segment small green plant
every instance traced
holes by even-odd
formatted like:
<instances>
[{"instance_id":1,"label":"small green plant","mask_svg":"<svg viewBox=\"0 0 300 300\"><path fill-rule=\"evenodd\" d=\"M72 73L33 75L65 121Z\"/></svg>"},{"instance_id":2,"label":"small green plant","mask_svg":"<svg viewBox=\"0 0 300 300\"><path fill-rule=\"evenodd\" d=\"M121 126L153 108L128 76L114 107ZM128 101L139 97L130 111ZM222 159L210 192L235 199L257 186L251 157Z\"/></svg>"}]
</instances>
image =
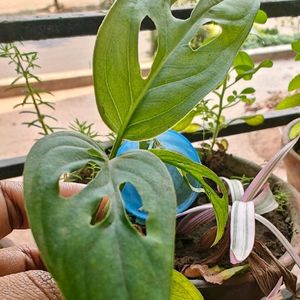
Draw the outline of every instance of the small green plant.
<instances>
[{"instance_id":1,"label":"small green plant","mask_svg":"<svg viewBox=\"0 0 300 300\"><path fill-rule=\"evenodd\" d=\"M290 196L289 193L278 190L274 192L274 197L278 205L277 211L278 211L282 212L287 210L288 204L288 200Z\"/></svg>"},{"instance_id":2,"label":"small green plant","mask_svg":"<svg viewBox=\"0 0 300 300\"><path fill-rule=\"evenodd\" d=\"M70 129L81 133L91 138L92 139L94 139L100 136L100 135L98 132L94 131L92 127L93 127L94 124L92 123L88 123L88 121L80 121L80 120L76 118L72 124L70 124Z\"/></svg>"},{"instance_id":3,"label":"small green plant","mask_svg":"<svg viewBox=\"0 0 300 300\"><path fill-rule=\"evenodd\" d=\"M276 109L285 109L292 108L298 106L300 106L300 74L298 74L291 80L288 87L288 91L291 93L285 98L277 105ZM300 61L300 40L297 40L292 43L292 48L296 54L295 61Z\"/></svg>"},{"instance_id":4,"label":"small green plant","mask_svg":"<svg viewBox=\"0 0 300 300\"><path fill-rule=\"evenodd\" d=\"M14 66L17 77L11 84L11 88L19 88L25 90L25 96L21 103L14 106L14 108L23 107L21 108L33 106L33 110L24 110L20 113L34 115L35 117L32 121L22 123L30 127L37 127L42 131L38 132L42 135L48 135L58 128L52 126L47 122L51 120L57 121L52 115L42 113L42 108L48 107L53 110L55 109L52 102L42 100L42 94L46 93L50 94L50 92L38 89L34 85L35 82L41 82L38 76L34 75L33 71L41 66L37 65L38 56L37 52L23 52L13 43L6 44L0 44L0 57L7 59L9 64Z\"/></svg>"},{"instance_id":5,"label":"small green plant","mask_svg":"<svg viewBox=\"0 0 300 300\"><path fill-rule=\"evenodd\" d=\"M231 176L230 179L234 179L238 180L243 184L241 185L245 186L249 185L254 178L255 177L247 177L247 176L243 174L242 176Z\"/></svg>"},{"instance_id":6,"label":"small green plant","mask_svg":"<svg viewBox=\"0 0 300 300\"><path fill-rule=\"evenodd\" d=\"M237 105L241 102L251 106L255 101L255 89L252 87L248 87L240 91L231 89L241 80L250 81L259 70L263 68L271 68L273 65L272 61L266 60L256 66L250 56L245 51L240 51L237 55L230 69L220 84L211 93L208 98L201 100L191 112L174 127L175 130L181 131L192 132L198 130L199 128L203 128L203 140L206 139L205 134L207 132L211 133L212 137L211 142L208 146L208 151L211 152L216 144L220 131L225 128L231 123L238 119L244 119L247 124L254 126L263 123L264 119L263 115L246 116L244 117L233 119L228 122L224 115L224 111ZM200 118L203 124L193 123L193 119L198 116Z\"/></svg>"},{"instance_id":7,"label":"small green plant","mask_svg":"<svg viewBox=\"0 0 300 300\"><path fill-rule=\"evenodd\" d=\"M277 153L270 160L260 171L251 182L248 187L244 189L242 182L235 179L222 178L226 184L231 198L230 221L230 244L227 249L230 254L230 261L232 265L246 263L250 266L252 273L265 295L268 295L276 284L280 276L283 276L285 283L289 290L295 293L297 280L295 276L277 262L275 258L269 255L261 256L261 259L268 261L273 260L272 267L267 263L258 263L256 259L251 258L252 250L257 255L255 247L255 220L259 221L273 233L287 250L298 266L300 266L300 260L298 255L294 250L292 246L278 229L262 215L275 210L279 211L287 209L287 201L289 196L287 193L278 191L273 195L270 185L267 181L273 170L295 145L299 139L298 137L287 144ZM177 215L177 217L186 216L177 224L177 232L181 233L190 234L198 225L214 220L214 215L210 213L212 208L210 204L203 204ZM222 269L214 273L222 275ZM264 285L259 284L264 280Z\"/></svg>"},{"instance_id":8,"label":"small green plant","mask_svg":"<svg viewBox=\"0 0 300 300\"><path fill-rule=\"evenodd\" d=\"M300 34L298 33L293 34L295 35L289 35L280 33L277 28L268 28L266 29L257 29L257 34L255 35L249 35L243 46L243 49L252 49L262 47L267 47L271 46L289 44L296 39L300 39Z\"/></svg>"}]
</instances>

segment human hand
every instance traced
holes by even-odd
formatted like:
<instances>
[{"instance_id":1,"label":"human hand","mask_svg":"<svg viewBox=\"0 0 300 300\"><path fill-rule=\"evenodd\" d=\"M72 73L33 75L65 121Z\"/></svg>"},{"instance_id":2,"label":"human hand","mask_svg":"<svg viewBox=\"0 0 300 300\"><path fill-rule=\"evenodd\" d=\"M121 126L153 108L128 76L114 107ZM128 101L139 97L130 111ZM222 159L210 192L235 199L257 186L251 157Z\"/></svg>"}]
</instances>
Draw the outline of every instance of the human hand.
<instances>
[{"instance_id":1,"label":"human hand","mask_svg":"<svg viewBox=\"0 0 300 300\"><path fill-rule=\"evenodd\" d=\"M25 246L14 246L8 248L0 249L0 300L58 300L63 299L61 294L50 274L46 270L39 254L38 249ZM24 205L23 192L23 186L21 182L5 181L0 181L0 239L6 236L14 229L25 229L29 227L28 221ZM64 184L61 189L62 195L68 197L82 189L82 185L68 184Z\"/></svg>"}]
</instances>

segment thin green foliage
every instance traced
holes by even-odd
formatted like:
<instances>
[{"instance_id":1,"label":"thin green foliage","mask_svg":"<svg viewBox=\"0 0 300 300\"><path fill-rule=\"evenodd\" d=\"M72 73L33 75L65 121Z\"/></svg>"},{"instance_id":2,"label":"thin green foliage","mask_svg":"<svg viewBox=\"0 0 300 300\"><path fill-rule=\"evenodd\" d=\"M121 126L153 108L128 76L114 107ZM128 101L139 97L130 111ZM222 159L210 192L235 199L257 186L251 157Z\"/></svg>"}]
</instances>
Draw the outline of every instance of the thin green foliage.
<instances>
[{"instance_id":1,"label":"thin green foliage","mask_svg":"<svg viewBox=\"0 0 300 300\"><path fill-rule=\"evenodd\" d=\"M289 84L288 91L290 92L288 96L283 99L275 108L279 110L283 109L287 109L295 107L300 106L300 74L298 74L291 80ZM295 61L300 61L300 39L293 41L291 45L293 50L296 54Z\"/></svg>"},{"instance_id":2,"label":"thin green foliage","mask_svg":"<svg viewBox=\"0 0 300 300\"><path fill-rule=\"evenodd\" d=\"M245 116L227 121L224 114L225 111L241 103L251 106L256 100L255 95L255 89L251 86L243 89L240 91L233 89L236 84L243 80L246 81L250 81L259 70L263 68L270 68L273 64L271 60L266 60L256 66L250 56L245 51L240 51L237 55L231 67L222 81L206 98L201 100L191 112L174 127L174 130L192 132L198 130L202 127L203 129L203 140L207 139L205 134L210 133L212 137L208 150L210 153L218 143L218 137L221 131L229 125L239 119L243 119L248 124L253 126L261 124L265 119L262 115ZM201 120L201 124L195 123L194 124L193 119L198 116Z\"/></svg>"},{"instance_id":3,"label":"thin green foliage","mask_svg":"<svg viewBox=\"0 0 300 300\"><path fill-rule=\"evenodd\" d=\"M0 44L0 57L8 59L10 65L14 66L17 76L15 80L11 83L10 88L21 88L25 90L25 95L22 101L13 108L23 107L21 108L34 106L32 111L32 109L20 111L24 114L32 114L35 118L31 121L22 123L30 127L36 127L41 130L38 134L47 135L59 128L52 127L48 122L50 120L58 121L53 116L43 113L41 109L46 107L54 110L53 102L43 100L41 94L46 93L51 94L49 91L41 90L35 87L34 83L42 81L32 72L41 67L37 64L38 56L38 52L23 52L13 43L9 43L7 44Z\"/></svg>"},{"instance_id":4,"label":"thin green foliage","mask_svg":"<svg viewBox=\"0 0 300 300\"><path fill-rule=\"evenodd\" d=\"M94 124L92 123L88 123L88 121L80 121L80 120L76 118L73 123L70 124L70 129L77 131L93 139L94 139L100 136L100 134L96 131L94 131L92 127L93 127Z\"/></svg>"},{"instance_id":5,"label":"thin green foliage","mask_svg":"<svg viewBox=\"0 0 300 300\"><path fill-rule=\"evenodd\" d=\"M239 180L242 184L244 186L249 185L254 178L255 177L247 177L247 176L243 174L242 176L231 176L230 179L234 179Z\"/></svg>"},{"instance_id":6,"label":"thin green foliage","mask_svg":"<svg viewBox=\"0 0 300 300\"><path fill-rule=\"evenodd\" d=\"M291 195L287 192L286 192L279 190L275 190L274 195L274 197L278 205L277 211L282 212L286 211L288 208L288 201Z\"/></svg>"}]
</instances>

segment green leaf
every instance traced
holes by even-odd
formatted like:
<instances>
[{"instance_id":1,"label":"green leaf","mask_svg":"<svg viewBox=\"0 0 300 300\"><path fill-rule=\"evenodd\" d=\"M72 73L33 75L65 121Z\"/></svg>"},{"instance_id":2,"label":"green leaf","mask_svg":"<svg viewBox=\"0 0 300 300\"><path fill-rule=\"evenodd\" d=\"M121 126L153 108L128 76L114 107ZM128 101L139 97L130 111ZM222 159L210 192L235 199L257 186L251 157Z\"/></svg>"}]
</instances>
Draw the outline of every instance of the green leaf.
<instances>
[{"instance_id":1,"label":"green leaf","mask_svg":"<svg viewBox=\"0 0 300 300\"><path fill-rule=\"evenodd\" d=\"M62 132L48 136L37 142L30 152L25 165L25 183L24 187L26 204L33 233L47 267L57 282L66 299L123 300L157 299L161 300L170 299L174 249L176 197L171 178L164 164L154 155L147 151L133 151L112 160L98 160L94 155L90 155L90 149L101 151L97 144L82 134ZM137 189L143 200L143 207L150 214L147 223L147 235L143 236L131 224L125 213L119 186L126 182L131 182ZM94 180L87 185L79 194L67 199L59 196L58 180L63 173L74 171L92 161L99 165L101 170ZM99 203L107 195L110 204L109 213L101 222L91 226L91 221L98 207Z\"/></svg>"},{"instance_id":2,"label":"green leaf","mask_svg":"<svg viewBox=\"0 0 300 300\"><path fill-rule=\"evenodd\" d=\"M194 9L190 18L186 20L179 20L173 17L170 11L170 1L162 0L117 0L102 24L96 40L93 65L96 100L102 118L109 128L118 134L118 143L123 138L134 140L140 140L152 138L172 127L190 111L196 104L222 81L232 62L237 52L250 30L259 6L259 0L228 0L200 1ZM138 59L138 36L141 22L147 16L151 17L156 27L158 36L158 50L149 76L145 79L141 77ZM222 27L222 33L211 42L194 51L189 47L189 43L201 27L208 22L212 22Z\"/></svg>"},{"instance_id":3,"label":"green leaf","mask_svg":"<svg viewBox=\"0 0 300 300\"><path fill-rule=\"evenodd\" d=\"M300 93L295 94L290 96L288 96L281 101L276 107L277 110L292 108L298 106L300 106Z\"/></svg>"},{"instance_id":4,"label":"green leaf","mask_svg":"<svg viewBox=\"0 0 300 300\"><path fill-rule=\"evenodd\" d=\"M208 168L201 164L193 162L180 154L166 150L160 149L152 149L151 152L158 156L162 161L166 163L174 166L180 169L189 174L199 181L201 185L204 189L213 206L215 213L218 227L216 239L214 245L218 242L222 236L227 222L228 216L228 196L226 188L224 184L220 178L212 171ZM205 179L209 179L213 181L220 189L222 194L222 198L212 189Z\"/></svg>"},{"instance_id":5,"label":"green leaf","mask_svg":"<svg viewBox=\"0 0 300 300\"><path fill-rule=\"evenodd\" d=\"M171 300L204 300L204 299L200 292L184 275L179 272L173 269L172 282Z\"/></svg>"},{"instance_id":6,"label":"green leaf","mask_svg":"<svg viewBox=\"0 0 300 300\"><path fill-rule=\"evenodd\" d=\"M295 58L295 61L300 61L300 53L298 53Z\"/></svg>"},{"instance_id":7,"label":"green leaf","mask_svg":"<svg viewBox=\"0 0 300 300\"><path fill-rule=\"evenodd\" d=\"M291 91L298 89L300 89L300 74L298 75L292 79L290 83L289 84L288 90Z\"/></svg>"},{"instance_id":8,"label":"green leaf","mask_svg":"<svg viewBox=\"0 0 300 300\"><path fill-rule=\"evenodd\" d=\"M264 60L263 62L259 64L258 69L265 68L269 68L273 67L273 61L271 60Z\"/></svg>"},{"instance_id":9,"label":"green leaf","mask_svg":"<svg viewBox=\"0 0 300 300\"><path fill-rule=\"evenodd\" d=\"M298 40L293 42L292 43L292 49L297 53L299 53L300 51L300 40Z\"/></svg>"},{"instance_id":10,"label":"green leaf","mask_svg":"<svg viewBox=\"0 0 300 300\"><path fill-rule=\"evenodd\" d=\"M227 100L230 104L231 103L236 100L236 96L231 95L227 97Z\"/></svg>"},{"instance_id":11,"label":"green leaf","mask_svg":"<svg viewBox=\"0 0 300 300\"><path fill-rule=\"evenodd\" d=\"M248 125L252 126L256 126L261 125L264 121L264 116L260 114L252 116L247 116L242 118Z\"/></svg>"},{"instance_id":12,"label":"green leaf","mask_svg":"<svg viewBox=\"0 0 300 300\"><path fill-rule=\"evenodd\" d=\"M262 10L259 10L255 18L255 21L253 22L260 24L265 24L267 22L268 18L268 16L266 12Z\"/></svg>"},{"instance_id":13,"label":"green leaf","mask_svg":"<svg viewBox=\"0 0 300 300\"><path fill-rule=\"evenodd\" d=\"M239 51L239 52L235 58L234 63L234 67L239 69L237 71L239 70L241 66L246 67L247 67L247 70L254 68L254 66L255 66L253 61L249 54L244 51ZM238 73L239 75L239 72Z\"/></svg>"},{"instance_id":14,"label":"green leaf","mask_svg":"<svg viewBox=\"0 0 300 300\"><path fill-rule=\"evenodd\" d=\"M200 125L196 123L193 123L191 124L185 128L185 132L188 133L193 133L199 131L201 127Z\"/></svg>"},{"instance_id":15,"label":"green leaf","mask_svg":"<svg viewBox=\"0 0 300 300\"><path fill-rule=\"evenodd\" d=\"M297 123L291 127L290 131L289 132L289 137L291 140L296 138L296 137L300 135L300 122Z\"/></svg>"},{"instance_id":16,"label":"green leaf","mask_svg":"<svg viewBox=\"0 0 300 300\"><path fill-rule=\"evenodd\" d=\"M174 126L173 127L174 130L179 131L184 131L191 123L196 114L196 112L197 111L193 110L189 113Z\"/></svg>"},{"instance_id":17,"label":"green leaf","mask_svg":"<svg viewBox=\"0 0 300 300\"><path fill-rule=\"evenodd\" d=\"M243 94L251 94L255 93L255 89L251 87L245 89L240 93Z\"/></svg>"}]
</instances>

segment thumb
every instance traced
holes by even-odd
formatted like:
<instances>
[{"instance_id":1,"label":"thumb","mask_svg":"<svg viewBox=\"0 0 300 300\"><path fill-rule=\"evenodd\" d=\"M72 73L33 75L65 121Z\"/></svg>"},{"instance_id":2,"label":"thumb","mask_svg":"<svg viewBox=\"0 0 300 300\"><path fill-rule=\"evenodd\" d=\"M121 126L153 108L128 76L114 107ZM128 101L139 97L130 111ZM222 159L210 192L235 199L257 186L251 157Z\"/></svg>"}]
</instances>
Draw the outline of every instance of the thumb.
<instances>
[{"instance_id":1,"label":"thumb","mask_svg":"<svg viewBox=\"0 0 300 300\"><path fill-rule=\"evenodd\" d=\"M0 277L0 299L7 300L64 300L59 290L51 276L48 272L39 270L30 271L14 274L2 277Z\"/></svg>"}]
</instances>

